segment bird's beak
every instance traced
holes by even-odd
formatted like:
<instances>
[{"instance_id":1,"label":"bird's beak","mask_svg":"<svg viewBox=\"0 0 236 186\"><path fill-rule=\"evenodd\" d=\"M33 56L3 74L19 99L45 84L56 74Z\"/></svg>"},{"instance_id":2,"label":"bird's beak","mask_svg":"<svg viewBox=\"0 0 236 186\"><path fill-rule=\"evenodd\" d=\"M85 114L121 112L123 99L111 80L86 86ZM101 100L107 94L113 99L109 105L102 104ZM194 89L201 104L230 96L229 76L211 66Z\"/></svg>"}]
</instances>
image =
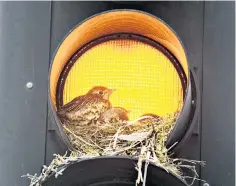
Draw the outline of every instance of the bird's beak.
<instances>
[{"instance_id":1,"label":"bird's beak","mask_svg":"<svg viewBox=\"0 0 236 186\"><path fill-rule=\"evenodd\" d=\"M131 110L127 110L127 112L128 114L132 112Z\"/></svg>"},{"instance_id":2,"label":"bird's beak","mask_svg":"<svg viewBox=\"0 0 236 186\"><path fill-rule=\"evenodd\" d=\"M115 91L117 90L115 89L108 89L108 93L110 94L114 92Z\"/></svg>"}]
</instances>

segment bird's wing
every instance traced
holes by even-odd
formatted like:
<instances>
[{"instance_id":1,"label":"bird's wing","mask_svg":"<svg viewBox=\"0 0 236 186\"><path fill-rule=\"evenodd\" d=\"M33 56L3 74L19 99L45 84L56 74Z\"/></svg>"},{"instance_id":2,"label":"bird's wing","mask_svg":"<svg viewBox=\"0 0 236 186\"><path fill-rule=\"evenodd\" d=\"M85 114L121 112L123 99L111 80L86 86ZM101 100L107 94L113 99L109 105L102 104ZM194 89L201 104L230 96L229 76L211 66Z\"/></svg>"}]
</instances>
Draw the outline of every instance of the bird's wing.
<instances>
[{"instance_id":1,"label":"bird's wing","mask_svg":"<svg viewBox=\"0 0 236 186\"><path fill-rule=\"evenodd\" d=\"M83 95L85 96L80 96L73 99L73 100L66 104L61 107L58 111L59 113L62 112L66 113L69 112L77 111L79 110L86 105L91 104L93 102L97 102L98 100L98 98L96 96L92 95Z\"/></svg>"}]
</instances>

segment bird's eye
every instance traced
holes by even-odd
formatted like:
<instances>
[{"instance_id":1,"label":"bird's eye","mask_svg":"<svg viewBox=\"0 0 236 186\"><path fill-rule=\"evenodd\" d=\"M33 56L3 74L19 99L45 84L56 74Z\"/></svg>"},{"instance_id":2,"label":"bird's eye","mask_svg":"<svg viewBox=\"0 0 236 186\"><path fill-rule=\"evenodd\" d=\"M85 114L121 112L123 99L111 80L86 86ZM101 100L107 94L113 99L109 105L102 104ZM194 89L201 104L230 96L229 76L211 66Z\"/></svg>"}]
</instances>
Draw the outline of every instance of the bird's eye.
<instances>
[{"instance_id":1,"label":"bird's eye","mask_svg":"<svg viewBox=\"0 0 236 186\"><path fill-rule=\"evenodd\" d=\"M103 91L99 91L99 94L102 95L103 93Z\"/></svg>"}]
</instances>

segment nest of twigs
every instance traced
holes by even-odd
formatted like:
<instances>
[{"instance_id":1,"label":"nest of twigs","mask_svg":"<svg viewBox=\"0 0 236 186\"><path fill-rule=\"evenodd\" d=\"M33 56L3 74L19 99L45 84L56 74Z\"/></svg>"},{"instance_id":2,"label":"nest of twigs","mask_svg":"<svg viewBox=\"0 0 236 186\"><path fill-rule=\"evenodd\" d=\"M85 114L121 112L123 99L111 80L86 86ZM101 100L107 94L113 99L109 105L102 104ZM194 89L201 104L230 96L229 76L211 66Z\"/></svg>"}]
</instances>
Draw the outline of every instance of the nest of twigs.
<instances>
[{"instance_id":1,"label":"nest of twigs","mask_svg":"<svg viewBox=\"0 0 236 186\"><path fill-rule=\"evenodd\" d=\"M156 120L149 120L149 116L144 116L134 121L120 121L113 123L108 122L102 124L98 122L85 127L86 126L79 126L75 124L63 125L65 131L73 148L70 156L62 156L56 155L56 157L48 167L45 166L40 176L27 175L31 180L30 186L39 185L47 176L53 172L56 172L55 177L62 173L68 163L75 161L81 158L89 158L99 156L119 156L117 155L128 156L139 158L136 167L138 174L136 182L136 186L142 182L145 185L148 162L151 162L162 168L168 172L170 172L179 178L187 182L188 179L192 179L188 185L192 185L195 180L199 180L196 168L196 164L204 165L204 162L182 159L173 158L169 152L174 145L171 148L167 149L165 145L168 135L172 129L177 117L176 113L167 117ZM187 169L186 168L190 170L192 174L187 176L183 174L183 169ZM142 169L142 162L146 162L144 171ZM141 121L146 120L142 125Z\"/></svg>"}]
</instances>

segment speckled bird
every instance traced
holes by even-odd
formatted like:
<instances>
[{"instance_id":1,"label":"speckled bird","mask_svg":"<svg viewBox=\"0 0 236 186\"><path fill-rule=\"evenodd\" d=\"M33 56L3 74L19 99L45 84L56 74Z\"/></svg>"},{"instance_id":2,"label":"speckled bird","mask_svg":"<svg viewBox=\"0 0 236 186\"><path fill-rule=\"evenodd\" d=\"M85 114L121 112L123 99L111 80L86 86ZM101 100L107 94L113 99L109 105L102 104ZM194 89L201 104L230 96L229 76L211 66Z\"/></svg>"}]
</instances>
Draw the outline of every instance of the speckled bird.
<instances>
[{"instance_id":1,"label":"speckled bird","mask_svg":"<svg viewBox=\"0 0 236 186\"><path fill-rule=\"evenodd\" d=\"M138 127L142 126L151 125L156 123L160 121L161 119L161 117L154 114L145 114L141 116L141 117L136 120L135 120L131 122L136 124L133 126L140 126Z\"/></svg>"},{"instance_id":2,"label":"speckled bird","mask_svg":"<svg viewBox=\"0 0 236 186\"><path fill-rule=\"evenodd\" d=\"M101 86L95 86L84 95L74 98L73 100L68 103L64 105L59 109L58 108L57 114L63 124L74 123L78 125L86 125L95 122L100 117L101 113L103 113L109 109L111 108L111 104L109 100L109 97L114 90L115 89L111 89Z\"/></svg>"},{"instance_id":3,"label":"speckled bird","mask_svg":"<svg viewBox=\"0 0 236 186\"><path fill-rule=\"evenodd\" d=\"M145 114L136 119L132 121L129 121L128 124L129 131L125 134L130 134L130 132L132 133L138 131L143 127L145 128L146 127L154 127L152 126L158 123L161 119L162 118L154 114Z\"/></svg>"},{"instance_id":4,"label":"speckled bird","mask_svg":"<svg viewBox=\"0 0 236 186\"><path fill-rule=\"evenodd\" d=\"M114 107L112 108L111 108L103 113L101 115L98 121L101 123L115 123L121 121L128 121L129 119L128 114L131 112L121 107Z\"/></svg>"},{"instance_id":5,"label":"speckled bird","mask_svg":"<svg viewBox=\"0 0 236 186\"><path fill-rule=\"evenodd\" d=\"M144 116L143 114L137 122L137 124L142 125L146 125L153 124L160 121L161 119L161 117L154 114L144 114Z\"/></svg>"}]
</instances>

